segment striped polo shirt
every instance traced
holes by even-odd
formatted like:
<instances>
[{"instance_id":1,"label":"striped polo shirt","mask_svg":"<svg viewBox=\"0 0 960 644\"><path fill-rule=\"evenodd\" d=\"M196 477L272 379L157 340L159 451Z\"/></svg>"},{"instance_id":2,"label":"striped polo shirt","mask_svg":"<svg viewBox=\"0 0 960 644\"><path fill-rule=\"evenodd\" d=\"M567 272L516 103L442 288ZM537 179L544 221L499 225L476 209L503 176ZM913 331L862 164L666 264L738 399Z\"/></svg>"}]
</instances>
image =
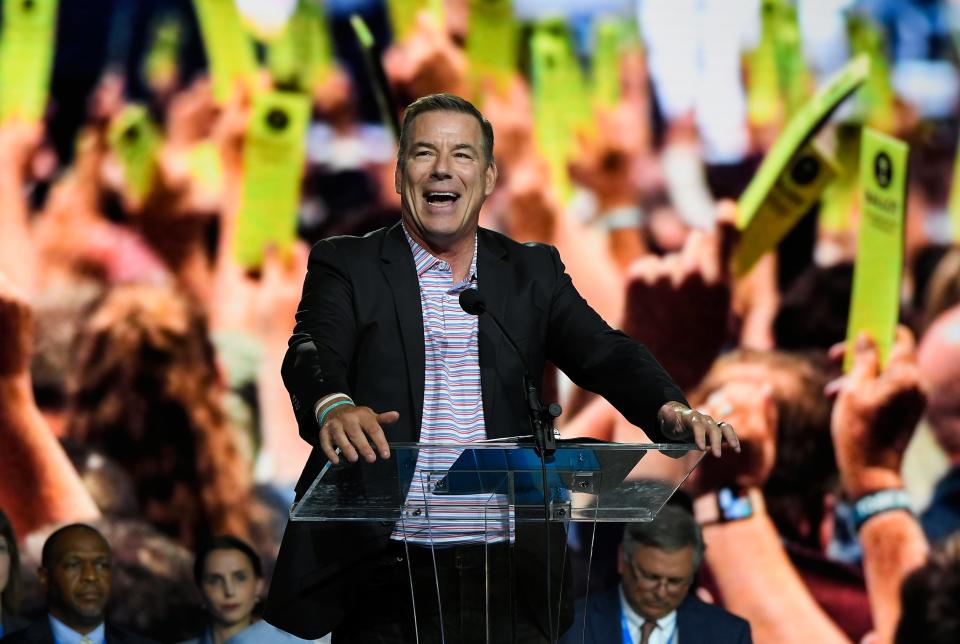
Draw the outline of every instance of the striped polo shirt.
<instances>
[{"instance_id":1,"label":"striped polo shirt","mask_svg":"<svg viewBox=\"0 0 960 644\"><path fill-rule=\"evenodd\" d=\"M459 294L476 283L477 241L475 236L473 257L466 281L455 284L450 264L435 257L417 243L403 228L413 253L420 289L424 338L425 364L424 398L420 438L421 443L456 443L465 445L486 438L482 400L478 342L478 318L463 311L459 304ZM502 541L508 538L509 515L507 511L483 511L484 503L490 500L490 494L448 496L431 494L427 504L425 471L446 471L463 451L455 448L421 448L407 498L407 510L403 519L396 524L392 538L421 544L448 545Z\"/></svg>"}]
</instances>

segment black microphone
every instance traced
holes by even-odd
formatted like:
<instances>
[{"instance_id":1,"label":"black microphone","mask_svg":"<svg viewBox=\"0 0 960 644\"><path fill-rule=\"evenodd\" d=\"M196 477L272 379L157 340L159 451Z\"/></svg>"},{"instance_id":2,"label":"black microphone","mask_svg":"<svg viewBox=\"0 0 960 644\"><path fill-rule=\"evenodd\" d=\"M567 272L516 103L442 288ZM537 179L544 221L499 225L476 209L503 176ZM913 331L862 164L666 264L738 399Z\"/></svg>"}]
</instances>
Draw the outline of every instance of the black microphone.
<instances>
[{"instance_id":1,"label":"black microphone","mask_svg":"<svg viewBox=\"0 0 960 644\"><path fill-rule=\"evenodd\" d=\"M486 303L484 298L477 289L469 288L461 292L459 296L459 304L464 311L471 315L479 315L486 312Z\"/></svg>"},{"instance_id":2,"label":"black microphone","mask_svg":"<svg viewBox=\"0 0 960 644\"><path fill-rule=\"evenodd\" d=\"M523 353L497 317L488 310L485 299L478 289L469 288L462 291L459 296L460 307L468 314L475 315L487 314L498 328L517 356L523 369L523 385L537 450L544 457L551 461L556 447L555 438L552 427L553 420L561 414L560 406L555 403L548 405L545 410L533 380Z\"/></svg>"}]
</instances>

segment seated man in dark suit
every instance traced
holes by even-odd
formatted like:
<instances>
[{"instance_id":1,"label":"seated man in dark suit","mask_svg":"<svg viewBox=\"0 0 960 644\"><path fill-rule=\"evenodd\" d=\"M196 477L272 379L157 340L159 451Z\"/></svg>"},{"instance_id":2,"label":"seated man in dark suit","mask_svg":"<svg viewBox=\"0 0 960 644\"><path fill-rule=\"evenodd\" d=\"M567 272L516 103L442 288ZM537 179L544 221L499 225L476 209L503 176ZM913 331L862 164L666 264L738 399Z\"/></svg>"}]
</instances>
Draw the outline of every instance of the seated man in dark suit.
<instances>
[{"instance_id":1,"label":"seated man in dark suit","mask_svg":"<svg viewBox=\"0 0 960 644\"><path fill-rule=\"evenodd\" d=\"M48 615L29 626L2 639L3 644L147 644L151 642L105 621L105 610L111 595L111 551L108 543L98 531L84 524L72 524L56 530L44 544L38 577L47 597Z\"/></svg>"},{"instance_id":2,"label":"seated man in dark suit","mask_svg":"<svg viewBox=\"0 0 960 644\"><path fill-rule=\"evenodd\" d=\"M618 642L625 644L724 644L728 643L747 644L752 641L749 623L718 607L703 602L688 592L703 556L704 546L700 528L690 513L674 504L663 507L654 522L627 524L619 551L618 568L621 578L621 585L607 592L589 596L586 602L579 602L573 627L563 637L560 644L607 644Z\"/></svg>"}]
</instances>

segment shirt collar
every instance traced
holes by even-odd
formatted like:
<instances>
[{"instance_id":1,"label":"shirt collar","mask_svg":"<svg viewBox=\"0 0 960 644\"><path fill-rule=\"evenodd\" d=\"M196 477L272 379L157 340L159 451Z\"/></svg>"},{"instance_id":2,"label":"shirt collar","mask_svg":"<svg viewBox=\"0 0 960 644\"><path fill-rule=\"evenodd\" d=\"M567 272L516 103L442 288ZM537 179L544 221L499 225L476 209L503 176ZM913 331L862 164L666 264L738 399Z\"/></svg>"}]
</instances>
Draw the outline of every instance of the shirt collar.
<instances>
[{"instance_id":1,"label":"shirt collar","mask_svg":"<svg viewBox=\"0 0 960 644\"><path fill-rule=\"evenodd\" d=\"M421 278L425 272L443 261L431 254L428 250L424 248L411 236L404 223L401 220L401 225L405 236L413 254L415 266L418 278ZM474 242L474 250L469 271L467 281L460 284L465 284L475 281L477 277L477 265L478 233L475 233ZM459 283L455 288L461 286Z\"/></svg>"},{"instance_id":2,"label":"shirt collar","mask_svg":"<svg viewBox=\"0 0 960 644\"><path fill-rule=\"evenodd\" d=\"M48 614L54 640L58 644L79 644L82 638L86 637L95 644L104 644L105 640L105 625L101 622L92 632L83 635L75 631L59 620L51 614Z\"/></svg>"},{"instance_id":3,"label":"shirt collar","mask_svg":"<svg viewBox=\"0 0 960 644\"><path fill-rule=\"evenodd\" d=\"M629 603L626 598L621 584L618 588L622 614L626 617L631 633L637 633L647 619L636 612ZM667 615L657 620L658 630L662 633L668 635L672 633L676 624L677 614L676 609Z\"/></svg>"}]
</instances>

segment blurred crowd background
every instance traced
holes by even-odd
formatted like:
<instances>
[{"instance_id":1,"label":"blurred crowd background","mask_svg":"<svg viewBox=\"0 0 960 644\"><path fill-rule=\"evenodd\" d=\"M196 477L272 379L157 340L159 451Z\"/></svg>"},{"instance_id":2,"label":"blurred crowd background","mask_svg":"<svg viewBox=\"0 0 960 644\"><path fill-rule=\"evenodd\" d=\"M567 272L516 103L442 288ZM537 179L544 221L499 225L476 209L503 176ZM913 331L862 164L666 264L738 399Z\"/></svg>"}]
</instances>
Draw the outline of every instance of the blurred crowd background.
<instances>
[{"instance_id":1,"label":"blurred crowd background","mask_svg":"<svg viewBox=\"0 0 960 644\"><path fill-rule=\"evenodd\" d=\"M101 529L114 551L113 620L165 642L198 634L207 619L192 575L193 551L220 534L249 541L270 571L308 445L300 439L279 371L313 241L333 234L362 234L398 220L393 119L414 98L443 90L472 99L494 125L500 183L482 211L481 224L520 240L556 244L579 291L604 318L647 345L697 405L736 426L745 450L703 463L678 494L683 500L733 485L754 499L752 519L706 526L707 556L694 590L749 620L758 642L892 641L898 622L926 634L915 642L959 641L960 584L960 484L960 186L955 185L960 89L960 3L932 0L236 0L6 0L0 24L0 502L21 548L1 610L34 615L44 604L34 575L45 536L63 522L86 521ZM735 280L727 266L737 238L734 204L789 118L822 82L859 52L872 57L869 80L825 125L842 172L789 235L748 274ZM856 183L859 134L865 123L910 143L900 322L894 350L882 369L870 337L855 343L853 371L841 374L860 208ZM563 434L629 442L645 440L612 407L555 374L549 396L564 405ZM854 528L850 503L870 491L903 488L909 493L910 511L892 511ZM615 583L617 530L597 534L591 586ZM48 52L49 81L38 110L10 107L42 69ZM26 5L52 6L53 29L9 17ZM270 139L271 107L286 99L289 139ZM350 20L361 16L373 41L364 49ZM28 24L30 36L12 35L14 24Z\"/></svg>"}]
</instances>

